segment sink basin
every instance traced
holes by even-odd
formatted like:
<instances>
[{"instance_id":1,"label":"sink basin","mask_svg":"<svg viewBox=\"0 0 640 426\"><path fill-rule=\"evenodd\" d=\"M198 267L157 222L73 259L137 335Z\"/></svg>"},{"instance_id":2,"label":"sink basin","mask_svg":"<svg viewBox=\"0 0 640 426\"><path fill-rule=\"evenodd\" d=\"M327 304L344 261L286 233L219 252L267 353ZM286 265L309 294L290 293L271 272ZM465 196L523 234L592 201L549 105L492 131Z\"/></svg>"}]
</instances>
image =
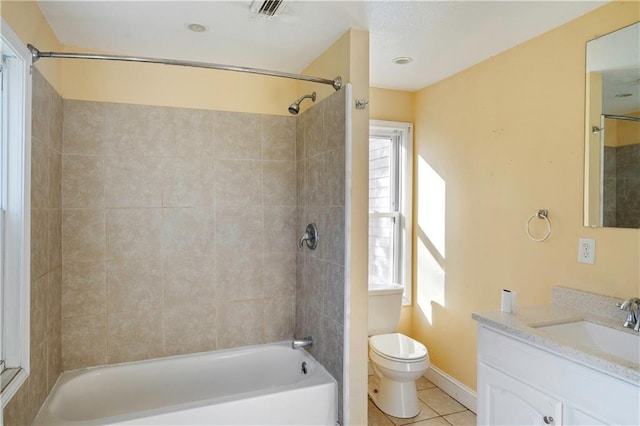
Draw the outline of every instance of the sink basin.
<instances>
[{"instance_id":1,"label":"sink basin","mask_svg":"<svg viewBox=\"0 0 640 426\"><path fill-rule=\"evenodd\" d=\"M578 321L566 323L535 327L540 331L569 342L576 346L603 353L625 360L632 363L636 367L640 366L640 335L618 330L586 321Z\"/></svg>"}]
</instances>

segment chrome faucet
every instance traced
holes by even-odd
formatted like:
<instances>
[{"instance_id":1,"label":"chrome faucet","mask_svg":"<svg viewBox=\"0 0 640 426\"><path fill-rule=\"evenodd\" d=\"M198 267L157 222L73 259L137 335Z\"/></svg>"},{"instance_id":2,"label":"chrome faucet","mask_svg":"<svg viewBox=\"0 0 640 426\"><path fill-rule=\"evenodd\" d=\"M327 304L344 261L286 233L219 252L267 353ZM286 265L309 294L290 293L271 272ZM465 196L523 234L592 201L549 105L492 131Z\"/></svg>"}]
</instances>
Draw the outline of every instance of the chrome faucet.
<instances>
[{"instance_id":1,"label":"chrome faucet","mask_svg":"<svg viewBox=\"0 0 640 426\"><path fill-rule=\"evenodd\" d=\"M294 339L292 342L292 349L295 349L313 345L313 339L310 335L301 339Z\"/></svg>"},{"instance_id":2,"label":"chrome faucet","mask_svg":"<svg viewBox=\"0 0 640 426\"><path fill-rule=\"evenodd\" d=\"M632 328L636 331L640 331L640 317L639 313L640 309L640 298L630 298L621 303L616 304L621 310L628 311L628 315L626 320L624 324L624 327Z\"/></svg>"}]
</instances>

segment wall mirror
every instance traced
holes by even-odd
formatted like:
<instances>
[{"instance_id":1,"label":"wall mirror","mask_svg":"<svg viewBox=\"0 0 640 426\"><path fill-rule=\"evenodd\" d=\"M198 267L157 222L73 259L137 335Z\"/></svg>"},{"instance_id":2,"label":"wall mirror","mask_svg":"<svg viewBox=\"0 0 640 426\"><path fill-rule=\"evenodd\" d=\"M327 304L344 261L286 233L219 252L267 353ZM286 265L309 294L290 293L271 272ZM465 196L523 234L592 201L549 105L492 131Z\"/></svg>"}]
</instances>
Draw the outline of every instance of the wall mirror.
<instances>
[{"instance_id":1,"label":"wall mirror","mask_svg":"<svg viewBox=\"0 0 640 426\"><path fill-rule=\"evenodd\" d=\"M587 42L586 48L586 103L584 209L584 226L596 227L640 228L640 22Z\"/></svg>"}]
</instances>

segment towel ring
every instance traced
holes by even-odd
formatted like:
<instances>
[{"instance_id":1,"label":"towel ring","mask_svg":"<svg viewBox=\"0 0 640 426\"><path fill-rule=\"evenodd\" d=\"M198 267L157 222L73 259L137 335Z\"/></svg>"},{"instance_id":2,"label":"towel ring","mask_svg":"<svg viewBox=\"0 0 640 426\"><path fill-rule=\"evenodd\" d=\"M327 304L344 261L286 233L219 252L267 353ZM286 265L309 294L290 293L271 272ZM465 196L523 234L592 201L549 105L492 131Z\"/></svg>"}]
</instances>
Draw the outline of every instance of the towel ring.
<instances>
[{"instance_id":1,"label":"towel ring","mask_svg":"<svg viewBox=\"0 0 640 426\"><path fill-rule=\"evenodd\" d=\"M530 239L537 242L541 242L547 239L551 234L552 229L551 227L551 223L548 217L548 210L538 210L537 213L529 217L526 223L525 228L527 234ZM547 231L544 236L540 238L536 238L531 234L530 229L530 224L533 218L537 218L535 217L545 220L547 225Z\"/></svg>"}]
</instances>

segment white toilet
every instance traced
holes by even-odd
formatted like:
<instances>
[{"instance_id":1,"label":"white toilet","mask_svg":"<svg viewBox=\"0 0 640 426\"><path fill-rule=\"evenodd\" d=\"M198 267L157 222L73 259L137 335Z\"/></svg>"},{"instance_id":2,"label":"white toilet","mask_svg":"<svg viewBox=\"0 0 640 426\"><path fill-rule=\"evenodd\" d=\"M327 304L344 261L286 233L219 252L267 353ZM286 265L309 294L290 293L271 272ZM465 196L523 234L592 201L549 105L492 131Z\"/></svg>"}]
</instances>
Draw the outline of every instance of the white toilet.
<instances>
[{"instance_id":1,"label":"white toilet","mask_svg":"<svg viewBox=\"0 0 640 426\"><path fill-rule=\"evenodd\" d=\"M419 342L404 335L396 332L400 318L403 288L396 284L369 284L369 305L368 324L369 344L369 358L374 374L375 384L369 386L369 395L379 409L391 416L402 418L409 418L418 415L420 411L415 382L420 377L426 372L430 364L426 347Z\"/></svg>"}]
</instances>

